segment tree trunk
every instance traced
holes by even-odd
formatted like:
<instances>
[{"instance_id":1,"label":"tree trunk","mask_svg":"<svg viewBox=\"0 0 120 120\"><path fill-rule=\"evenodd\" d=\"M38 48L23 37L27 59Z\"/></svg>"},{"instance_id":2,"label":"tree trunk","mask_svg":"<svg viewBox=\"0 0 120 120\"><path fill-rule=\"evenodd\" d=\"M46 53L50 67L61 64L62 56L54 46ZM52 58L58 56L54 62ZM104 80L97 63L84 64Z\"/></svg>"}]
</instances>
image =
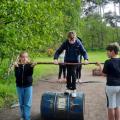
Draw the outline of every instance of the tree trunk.
<instances>
[{"instance_id":1,"label":"tree trunk","mask_svg":"<svg viewBox=\"0 0 120 120\"><path fill-rule=\"evenodd\" d=\"M102 5L100 3L100 15L102 16L101 23L101 30L100 35L101 37L100 48L103 48L103 43L104 39L103 38L103 32L102 21L103 17L102 10Z\"/></svg>"},{"instance_id":2,"label":"tree trunk","mask_svg":"<svg viewBox=\"0 0 120 120\"><path fill-rule=\"evenodd\" d=\"M120 15L120 0L119 0L118 5L119 3L119 17Z\"/></svg>"},{"instance_id":3,"label":"tree trunk","mask_svg":"<svg viewBox=\"0 0 120 120\"><path fill-rule=\"evenodd\" d=\"M119 38L118 31L117 18L117 12L115 11L117 11L116 7L116 3L114 1L114 9L115 17L115 21L116 33L116 40L120 39Z\"/></svg>"}]
</instances>

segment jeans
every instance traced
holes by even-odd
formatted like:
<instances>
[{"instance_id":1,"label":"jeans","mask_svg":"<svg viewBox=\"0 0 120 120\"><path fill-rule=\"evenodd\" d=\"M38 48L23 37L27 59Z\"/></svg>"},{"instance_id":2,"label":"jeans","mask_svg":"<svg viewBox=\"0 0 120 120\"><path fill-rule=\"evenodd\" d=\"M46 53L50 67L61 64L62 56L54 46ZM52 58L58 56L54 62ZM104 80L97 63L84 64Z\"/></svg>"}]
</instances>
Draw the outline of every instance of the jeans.
<instances>
[{"instance_id":1,"label":"jeans","mask_svg":"<svg viewBox=\"0 0 120 120\"><path fill-rule=\"evenodd\" d=\"M21 118L23 118L25 120L30 120L31 112L32 98L32 86L24 88L18 87L17 88L18 97L19 101L20 107Z\"/></svg>"},{"instance_id":2,"label":"jeans","mask_svg":"<svg viewBox=\"0 0 120 120\"><path fill-rule=\"evenodd\" d=\"M67 65L67 87L66 85L67 89L74 90L76 89L76 70L77 66L75 65Z\"/></svg>"}]
</instances>

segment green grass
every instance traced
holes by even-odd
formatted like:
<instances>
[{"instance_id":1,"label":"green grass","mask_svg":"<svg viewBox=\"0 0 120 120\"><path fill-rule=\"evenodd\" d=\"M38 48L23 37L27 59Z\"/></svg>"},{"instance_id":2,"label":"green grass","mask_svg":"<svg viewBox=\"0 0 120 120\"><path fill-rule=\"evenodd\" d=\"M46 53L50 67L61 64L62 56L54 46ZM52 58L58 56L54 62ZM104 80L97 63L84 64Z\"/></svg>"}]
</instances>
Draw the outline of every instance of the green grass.
<instances>
[{"instance_id":1,"label":"green grass","mask_svg":"<svg viewBox=\"0 0 120 120\"><path fill-rule=\"evenodd\" d=\"M16 92L15 81L14 74L12 74L12 75L7 78L9 79L4 79L0 78L0 108L4 106L7 106L13 103L17 100ZM58 70L58 66L54 65L37 65L34 69L34 73L33 77L34 79L34 83L35 83L39 80L45 78L46 76L50 76L56 74L57 74ZM107 59L106 54L105 52L101 52L95 51L96 52L91 51L89 53L88 51L89 61L92 62L97 62L95 61L103 62ZM47 57L44 56L40 57L36 57L32 58L34 61L39 62L52 62L53 60L53 58L51 57ZM87 69L88 68L92 69L91 68L95 67L95 65L87 65Z\"/></svg>"},{"instance_id":2,"label":"green grass","mask_svg":"<svg viewBox=\"0 0 120 120\"><path fill-rule=\"evenodd\" d=\"M89 53L88 51L89 61L92 62L104 62L107 58L106 52L101 51L103 52L95 51L90 51Z\"/></svg>"},{"instance_id":3,"label":"green grass","mask_svg":"<svg viewBox=\"0 0 120 120\"><path fill-rule=\"evenodd\" d=\"M108 59L105 51L90 51L88 52L89 62L101 62L99 63L103 62L101 63L105 62L106 59ZM92 64L87 64L89 65L84 66L85 68L90 69L91 69L98 67L94 64L90 65Z\"/></svg>"},{"instance_id":4,"label":"green grass","mask_svg":"<svg viewBox=\"0 0 120 120\"><path fill-rule=\"evenodd\" d=\"M16 96L16 91L15 93L16 89L15 86L11 84L10 85L6 84L2 85L4 84L0 84L0 108L4 106L8 106L16 101L17 97Z\"/></svg>"},{"instance_id":5,"label":"green grass","mask_svg":"<svg viewBox=\"0 0 120 120\"><path fill-rule=\"evenodd\" d=\"M38 80L39 80L44 77L47 76L54 75L58 72L57 71L58 66L54 65L37 65L34 69L34 75L33 76L35 81ZM51 57L52 58L48 57L38 58L40 57L34 59L35 62L53 62L53 58Z\"/></svg>"}]
</instances>

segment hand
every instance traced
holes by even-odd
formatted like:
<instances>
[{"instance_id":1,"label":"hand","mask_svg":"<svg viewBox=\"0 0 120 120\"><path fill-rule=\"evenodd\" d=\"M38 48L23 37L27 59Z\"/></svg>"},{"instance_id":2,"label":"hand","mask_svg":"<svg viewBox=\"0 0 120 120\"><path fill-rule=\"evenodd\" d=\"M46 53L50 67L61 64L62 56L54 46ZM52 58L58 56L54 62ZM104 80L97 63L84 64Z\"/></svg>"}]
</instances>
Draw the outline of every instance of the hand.
<instances>
[{"instance_id":1,"label":"hand","mask_svg":"<svg viewBox=\"0 0 120 120\"><path fill-rule=\"evenodd\" d=\"M31 64L31 67L35 67L33 66L37 65L37 62L35 62Z\"/></svg>"},{"instance_id":2,"label":"hand","mask_svg":"<svg viewBox=\"0 0 120 120\"><path fill-rule=\"evenodd\" d=\"M13 65L14 67L18 67L18 63L16 61Z\"/></svg>"},{"instance_id":3,"label":"hand","mask_svg":"<svg viewBox=\"0 0 120 120\"><path fill-rule=\"evenodd\" d=\"M84 64L86 65L90 63L89 62L88 60L84 60Z\"/></svg>"},{"instance_id":4,"label":"hand","mask_svg":"<svg viewBox=\"0 0 120 120\"><path fill-rule=\"evenodd\" d=\"M56 58L54 61L54 64L58 64L58 60Z\"/></svg>"},{"instance_id":5,"label":"hand","mask_svg":"<svg viewBox=\"0 0 120 120\"><path fill-rule=\"evenodd\" d=\"M101 75L106 75L102 72L103 70L103 65L101 63L97 62L96 63L97 67L98 66L101 73Z\"/></svg>"},{"instance_id":6,"label":"hand","mask_svg":"<svg viewBox=\"0 0 120 120\"><path fill-rule=\"evenodd\" d=\"M98 62L96 62L96 66L100 66L102 65Z\"/></svg>"}]
</instances>

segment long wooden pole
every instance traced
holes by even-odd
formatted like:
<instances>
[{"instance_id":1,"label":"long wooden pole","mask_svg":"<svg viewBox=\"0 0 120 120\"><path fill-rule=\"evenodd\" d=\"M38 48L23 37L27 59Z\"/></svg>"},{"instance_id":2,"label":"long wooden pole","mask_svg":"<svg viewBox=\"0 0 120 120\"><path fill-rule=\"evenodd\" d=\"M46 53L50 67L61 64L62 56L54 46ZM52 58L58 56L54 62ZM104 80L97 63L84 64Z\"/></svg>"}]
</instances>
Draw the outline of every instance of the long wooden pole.
<instances>
[{"instance_id":1,"label":"long wooden pole","mask_svg":"<svg viewBox=\"0 0 120 120\"><path fill-rule=\"evenodd\" d=\"M60 64L67 65L84 65L97 64L96 62L90 62L86 64L84 63L63 63L59 62L60 63L54 65L58 65ZM37 62L37 64L54 64L54 62ZM105 63L100 63L103 64Z\"/></svg>"}]
</instances>

